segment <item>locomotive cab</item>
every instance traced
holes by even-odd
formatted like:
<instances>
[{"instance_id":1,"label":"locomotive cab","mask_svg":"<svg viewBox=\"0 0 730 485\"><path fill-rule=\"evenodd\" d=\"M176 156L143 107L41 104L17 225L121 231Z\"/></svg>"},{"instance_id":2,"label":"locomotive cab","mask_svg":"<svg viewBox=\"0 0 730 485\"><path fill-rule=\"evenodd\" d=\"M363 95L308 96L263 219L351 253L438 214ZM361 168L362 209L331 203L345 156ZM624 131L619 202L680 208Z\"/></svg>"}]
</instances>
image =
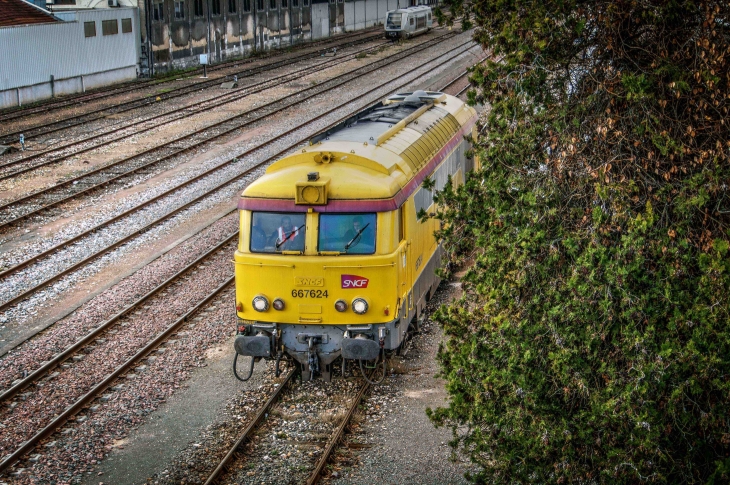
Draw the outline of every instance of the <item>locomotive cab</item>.
<instances>
[{"instance_id":1,"label":"locomotive cab","mask_svg":"<svg viewBox=\"0 0 730 485\"><path fill-rule=\"evenodd\" d=\"M412 318L418 315L439 282L433 270L440 264L440 246L433 236L438 221L419 221L416 213L433 205L431 191L422 190L423 179L435 175L437 188L443 187L449 177L461 178L469 167L464 156L467 147L464 138L476 118L473 109L444 94L420 91L421 96L397 96L366 110L311 141L307 147L272 164L265 175L249 186L240 198L240 237L235 259L238 335L235 342L237 355L279 359L287 355L302 365L304 379L318 374L329 380L333 361L342 356L343 361L384 361L384 354L401 346Z\"/></svg>"}]
</instances>

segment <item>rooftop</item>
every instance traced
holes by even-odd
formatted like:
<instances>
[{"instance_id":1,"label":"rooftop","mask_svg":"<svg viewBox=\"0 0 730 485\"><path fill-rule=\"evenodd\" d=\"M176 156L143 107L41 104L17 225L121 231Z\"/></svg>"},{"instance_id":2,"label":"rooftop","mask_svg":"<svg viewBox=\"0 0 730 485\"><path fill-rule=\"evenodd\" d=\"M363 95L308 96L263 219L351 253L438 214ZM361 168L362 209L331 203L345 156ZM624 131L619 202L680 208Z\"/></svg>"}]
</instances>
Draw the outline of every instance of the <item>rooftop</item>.
<instances>
[{"instance_id":1,"label":"rooftop","mask_svg":"<svg viewBox=\"0 0 730 485\"><path fill-rule=\"evenodd\" d=\"M34 5L23 0L0 0L0 27L18 26L22 25L44 23L50 23L59 21L53 15Z\"/></svg>"}]
</instances>

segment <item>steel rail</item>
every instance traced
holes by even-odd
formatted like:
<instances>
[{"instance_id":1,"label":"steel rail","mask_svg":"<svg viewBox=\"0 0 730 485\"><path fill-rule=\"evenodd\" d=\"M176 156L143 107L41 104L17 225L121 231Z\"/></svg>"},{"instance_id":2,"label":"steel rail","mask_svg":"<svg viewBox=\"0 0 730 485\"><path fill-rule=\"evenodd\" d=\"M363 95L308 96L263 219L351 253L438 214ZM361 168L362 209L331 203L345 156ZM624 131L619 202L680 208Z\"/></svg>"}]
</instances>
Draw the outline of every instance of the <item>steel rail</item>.
<instances>
[{"instance_id":1,"label":"steel rail","mask_svg":"<svg viewBox=\"0 0 730 485\"><path fill-rule=\"evenodd\" d=\"M46 125L25 128L17 131L0 135L0 144L12 142L23 132L26 140L32 139L42 134L45 135L107 117L108 115L100 115L87 120L78 120L84 117L101 113L105 111L110 111L109 115L115 115L122 113L157 102L157 98L164 101L186 95L192 92L213 86L225 79L235 75L240 77L248 77L289 64L295 59L317 57L318 51L291 58L285 59L266 65L236 72L210 79L209 80L172 89L164 93L154 94L145 97L90 111L83 114L62 119ZM356 41L342 44L342 46L364 42L368 39L380 38L380 35L370 35ZM65 123L72 120L77 120L77 122L51 129L49 127Z\"/></svg>"},{"instance_id":2,"label":"steel rail","mask_svg":"<svg viewBox=\"0 0 730 485\"><path fill-rule=\"evenodd\" d=\"M468 90L471 86L470 84L466 84L468 85L463 88L457 93L454 96L458 98L461 94Z\"/></svg>"},{"instance_id":3,"label":"steel rail","mask_svg":"<svg viewBox=\"0 0 730 485\"><path fill-rule=\"evenodd\" d=\"M24 117L44 111L46 112L71 106L99 100L107 97L173 81L182 78L191 78L204 71L201 67L187 72L169 74L162 77L121 83L112 87L93 89L81 94L65 96L60 100L54 99L38 103L32 103L32 106L13 107L0 110L0 123ZM208 66L207 71L212 72L233 67L237 67L242 64L249 64L262 59L261 57L239 57L232 59L228 59L220 63ZM299 44L301 48L315 47L324 43L338 44L330 40L309 42L305 45ZM358 33L366 36L375 29L370 28ZM266 59L277 57L282 54L266 55ZM321 53L321 48L316 51ZM358 37L357 34L351 37Z\"/></svg>"},{"instance_id":4,"label":"steel rail","mask_svg":"<svg viewBox=\"0 0 730 485\"><path fill-rule=\"evenodd\" d=\"M7 468L16 462L29 451L33 449L41 440L49 436L76 414L81 411L84 406L92 401L102 392L109 387L111 383L161 344L193 315L231 285L235 277L230 277L213 292L187 312L131 357L75 402L32 437L19 446L14 452L6 456L0 464L0 473L4 472Z\"/></svg>"},{"instance_id":5,"label":"steel rail","mask_svg":"<svg viewBox=\"0 0 730 485\"><path fill-rule=\"evenodd\" d=\"M356 56L365 51L371 50L387 43L387 41L380 44L359 50L340 58L327 60L321 63L303 68L249 85L221 96L214 97L198 102L191 103L141 120L134 121L122 126L116 125L111 129L47 150L43 151L0 165L0 169L6 168L25 163L52 153L61 151L129 128L165 117L178 114L178 116L154 125L154 126L118 136L95 145L80 149L72 153L60 156L47 161L11 172L0 174L0 181L55 163L98 148L107 144L128 138L182 119L187 118L204 111L237 101L253 94L272 88L269 84L277 82L284 84L321 69ZM287 78L293 79L283 80Z\"/></svg>"},{"instance_id":6,"label":"steel rail","mask_svg":"<svg viewBox=\"0 0 730 485\"><path fill-rule=\"evenodd\" d=\"M240 232L236 231L193 261L148 292L134 301L106 320L100 323L100 325L73 344L55 355L38 368L32 371L25 377L16 382L0 394L0 403L11 399L28 386L38 381L41 377L57 367L70 358L76 352L93 341L108 330L122 318L135 310L143 304L170 286L194 268L237 238Z\"/></svg>"},{"instance_id":7,"label":"steel rail","mask_svg":"<svg viewBox=\"0 0 730 485\"><path fill-rule=\"evenodd\" d=\"M343 419L319 460L315 468L306 482L307 485L314 485L319 482L321 474L342 437L366 391L370 388L370 383L366 380L364 384L353 401L346 415Z\"/></svg>"},{"instance_id":8,"label":"steel rail","mask_svg":"<svg viewBox=\"0 0 730 485\"><path fill-rule=\"evenodd\" d=\"M385 60L380 60L373 63L339 75L317 85L305 88L292 95L288 95L260 106L256 108L204 127L134 155L87 172L54 185L10 201L0 205L0 211L7 210L38 197L46 195L56 190L78 184L83 180L114 168L118 170L120 165L131 162L172 146L179 142L192 139L195 135L204 134L214 128L251 115L256 112L283 102L279 110L287 109L305 101L300 99L286 103L287 99L315 90L321 91L311 95L315 96L352 81L363 75L397 62L404 58L428 48L453 36L448 34L401 52ZM81 195L91 192L118 180L171 159L181 154L199 147L214 140L271 116L278 114L278 112L271 112L252 119L179 149L121 173L113 172L115 176L86 187L66 196L25 213L0 222L0 229L11 225L63 203L77 198ZM353 75L357 77L350 79L346 79L333 86L327 84L342 78Z\"/></svg>"},{"instance_id":9,"label":"steel rail","mask_svg":"<svg viewBox=\"0 0 730 485\"><path fill-rule=\"evenodd\" d=\"M449 88L450 87L465 76L468 75L469 71L467 70L466 70L455 78L442 88L444 90ZM478 62L482 62L485 58Z\"/></svg>"},{"instance_id":10,"label":"steel rail","mask_svg":"<svg viewBox=\"0 0 730 485\"><path fill-rule=\"evenodd\" d=\"M274 394L266 402L257 413L253 420L249 423L235 443L217 466L209 476L203 485L210 485L216 482L219 476L234 457L236 452L248 439L251 434L266 416L271 406L279 400L284 388L290 384L294 375L298 373L298 367L294 367L289 372L282 383L278 387Z\"/></svg>"},{"instance_id":11,"label":"steel rail","mask_svg":"<svg viewBox=\"0 0 730 485\"><path fill-rule=\"evenodd\" d=\"M114 249L135 238L155 226L200 201L224 187L248 175L260 167L307 141L312 136L307 136L286 148L221 183L181 206L151 222L118 241L98 251L49 278L8 300L0 304L0 312L23 300L40 289L54 282ZM151 203L175 192L181 187L188 185L246 156L302 128L304 126L297 126L278 135L255 147L251 148L189 180L184 184L179 185L137 206L137 208ZM308 125L336 111L358 99L362 98L394 81L389 79L362 94L324 112L308 121ZM432 63L471 42L471 40L433 59L426 64ZM351 114L342 118L328 128L348 119ZM395 90L412 82L408 81ZM468 51L471 47L464 50L464 52Z\"/></svg>"}]
</instances>

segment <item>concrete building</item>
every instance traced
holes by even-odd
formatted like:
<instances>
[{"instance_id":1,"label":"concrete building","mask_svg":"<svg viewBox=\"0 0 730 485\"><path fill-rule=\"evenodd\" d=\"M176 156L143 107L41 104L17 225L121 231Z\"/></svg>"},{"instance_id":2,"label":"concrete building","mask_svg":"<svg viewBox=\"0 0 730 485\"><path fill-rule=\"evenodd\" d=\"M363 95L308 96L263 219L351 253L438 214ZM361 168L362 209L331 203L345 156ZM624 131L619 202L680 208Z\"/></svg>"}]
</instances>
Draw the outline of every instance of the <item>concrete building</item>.
<instances>
[{"instance_id":1,"label":"concrete building","mask_svg":"<svg viewBox=\"0 0 730 485\"><path fill-rule=\"evenodd\" d=\"M28 5L45 15L43 19L34 13L30 21L27 14L15 15L14 20L3 21L0 14L0 68L0 108L25 104L57 95L82 92L87 89L137 78L140 53L140 33L138 8L126 8L57 12L53 15L23 0L0 0L12 12L26 12Z\"/></svg>"}]
</instances>

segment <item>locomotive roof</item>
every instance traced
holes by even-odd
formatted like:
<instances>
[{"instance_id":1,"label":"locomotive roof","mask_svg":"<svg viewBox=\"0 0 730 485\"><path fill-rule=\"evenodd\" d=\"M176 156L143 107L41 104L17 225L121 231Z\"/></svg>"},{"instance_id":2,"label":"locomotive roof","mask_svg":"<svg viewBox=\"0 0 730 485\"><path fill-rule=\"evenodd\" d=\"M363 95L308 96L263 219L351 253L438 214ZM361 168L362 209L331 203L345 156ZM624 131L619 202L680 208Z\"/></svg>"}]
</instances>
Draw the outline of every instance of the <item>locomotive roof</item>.
<instances>
[{"instance_id":1,"label":"locomotive roof","mask_svg":"<svg viewBox=\"0 0 730 485\"><path fill-rule=\"evenodd\" d=\"M311 206L315 212L390 210L398 207L442 159L462 141L464 135L470 133L471 125L476 121L476 112L457 98L442 93L417 91L413 93L399 94L358 113L330 130L312 139L309 146L270 165L263 176L251 184L243 193L238 208L258 210L306 211L310 206L295 204L296 184L307 181L307 174L317 172L320 181L327 184L328 204Z\"/></svg>"},{"instance_id":2,"label":"locomotive roof","mask_svg":"<svg viewBox=\"0 0 730 485\"><path fill-rule=\"evenodd\" d=\"M422 6L413 6L389 11L386 13L417 13L422 12L431 11L431 7L420 5Z\"/></svg>"}]
</instances>

